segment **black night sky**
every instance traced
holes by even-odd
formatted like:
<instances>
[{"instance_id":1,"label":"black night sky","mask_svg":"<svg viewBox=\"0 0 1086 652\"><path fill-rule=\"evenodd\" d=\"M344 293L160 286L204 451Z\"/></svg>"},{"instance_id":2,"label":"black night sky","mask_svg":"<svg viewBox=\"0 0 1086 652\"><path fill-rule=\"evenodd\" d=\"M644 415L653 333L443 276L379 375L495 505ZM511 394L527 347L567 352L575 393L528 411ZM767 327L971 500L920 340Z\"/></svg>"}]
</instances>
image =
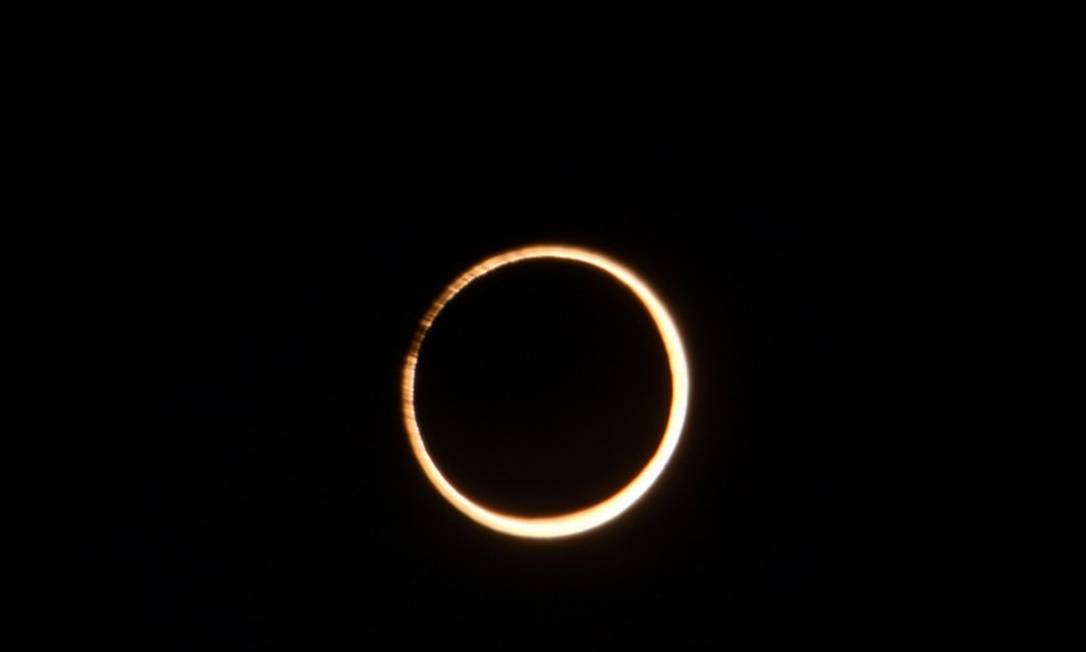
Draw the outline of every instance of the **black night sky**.
<instances>
[{"instance_id":1,"label":"black night sky","mask_svg":"<svg viewBox=\"0 0 1086 652\"><path fill-rule=\"evenodd\" d=\"M874 335L875 305L887 292L878 271L894 246L871 224L907 213L887 151L905 146L903 128L828 107L808 108L797 121L785 101L737 104L627 121L610 111L518 114L505 104L483 114L450 109L435 118L416 104L367 114L345 109L281 111L246 102L191 106L179 103L132 117L104 165L110 182L88 190L87 200L133 220L95 233L112 242L98 261L109 277L89 316L134 356L112 401L127 416L80 449L88 462L79 496L87 574L72 599L91 631L135 637L150 649L254 648L357 649L466 644L518 649L518 641L558 643L567 638L626 646L660 636L694 642L849 630L891 611L895 562L875 523L884 507L875 486L889 467L886 442L896 417L877 408L889 388L877 374L895 345ZM512 539L473 524L442 499L417 468L400 419L400 371L419 319L447 282L487 255L534 243L562 243L598 250L636 270L667 303L686 341L693 388L684 439L657 485L625 515L597 530L562 541ZM439 319L424 348L419 379L420 421L437 460L466 492L495 507L539 515L584 506L616 490L651 456L665 420L670 391L664 353L651 321L628 291L589 267L543 262L506 269L473 284Z\"/></svg>"}]
</instances>

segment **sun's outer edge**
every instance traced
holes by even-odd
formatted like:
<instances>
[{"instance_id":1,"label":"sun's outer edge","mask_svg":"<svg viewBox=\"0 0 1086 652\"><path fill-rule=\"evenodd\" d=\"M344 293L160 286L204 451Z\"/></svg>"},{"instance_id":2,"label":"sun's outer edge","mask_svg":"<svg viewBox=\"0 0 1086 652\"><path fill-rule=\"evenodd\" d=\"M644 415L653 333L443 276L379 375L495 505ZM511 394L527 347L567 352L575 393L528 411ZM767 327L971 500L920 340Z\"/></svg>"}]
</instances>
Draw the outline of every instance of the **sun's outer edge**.
<instances>
[{"instance_id":1,"label":"sun's outer edge","mask_svg":"<svg viewBox=\"0 0 1086 652\"><path fill-rule=\"evenodd\" d=\"M518 248L484 259L456 278L432 304L420 323L405 360L402 381L402 403L403 417L413 452L425 474L441 495L466 516L484 526L503 533L521 537L543 539L571 536L601 526L622 514L647 492L659 477L676 449L684 426L689 398L690 382L686 354L679 332L666 308L647 284L627 268L604 255L582 248L560 245L539 245ZM419 353L427 332L442 309L472 281L503 266L522 261L547 258L578 261L605 271L628 287L644 305L657 326L667 353L672 383L672 399L667 425L656 452L642 470L626 485L608 498L587 508L555 516L525 517L488 509L465 496L445 478L427 452L416 418L414 400L414 385Z\"/></svg>"}]
</instances>

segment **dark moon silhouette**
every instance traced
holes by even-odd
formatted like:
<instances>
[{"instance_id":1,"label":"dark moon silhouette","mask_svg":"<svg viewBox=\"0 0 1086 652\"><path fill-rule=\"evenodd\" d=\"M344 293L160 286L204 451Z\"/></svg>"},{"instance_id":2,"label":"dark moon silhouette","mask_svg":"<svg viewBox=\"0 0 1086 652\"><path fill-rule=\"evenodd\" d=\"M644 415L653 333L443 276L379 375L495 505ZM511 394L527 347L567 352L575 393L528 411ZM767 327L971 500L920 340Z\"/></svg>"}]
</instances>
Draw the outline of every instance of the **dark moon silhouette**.
<instances>
[{"instance_id":1,"label":"dark moon silhouette","mask_svg":"<svg viewBox=\"0 0 1086 652\"><path fill-rule=\"evenodd\" d=\"M416 412L429 452L446 477L469 497L493 509L534 517L568 512L599 502L622 488L643 468L661 442L671 398L671 381L666 353L656 325L638 298L624 285L603 271L571 261L532 260L505 267L472 282L445 307L431 328L421 350L416 381Z\"/></svg>"}]
</instances>

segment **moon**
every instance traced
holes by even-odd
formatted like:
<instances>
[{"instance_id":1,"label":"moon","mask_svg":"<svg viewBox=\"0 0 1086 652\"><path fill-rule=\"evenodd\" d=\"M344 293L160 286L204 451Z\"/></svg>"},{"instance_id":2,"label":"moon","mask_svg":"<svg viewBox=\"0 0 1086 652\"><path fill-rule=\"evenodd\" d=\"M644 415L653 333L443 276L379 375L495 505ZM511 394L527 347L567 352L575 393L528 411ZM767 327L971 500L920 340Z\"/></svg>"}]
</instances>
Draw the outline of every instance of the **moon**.
<instances>
[{"instance_id":1,"label":"moon","mask_svg":"<svg viewBox=\"0 0 1086 652\"><path fill-rule=\"evenodd\" d=\"M443 497L462 513L479 524L502 533L524 538L547 539L571 536L599 527L622 514L643 496L659 478L678 445L687 413L690 385L687 359L680 333L667 309L650 287L631 270L603 254L577 247L558 245L538 245L514 249L489 257L473 266L451 282L431 305L422 319L405 360L402 377L402 413L411 448L425 475ZM554 516L530 517L495 511L476 502L462 493L444 476L428 453L417 421L414 394L416 372L421 348L428 331L445 306L472 281L510 264L537 259L556 259L587 264L607 273L634 293L655 322L667 354L672 385L672 399L667 424L658 447L650 460L631 481L611 496L587 508Z\"/></svg>"}]
</instances>

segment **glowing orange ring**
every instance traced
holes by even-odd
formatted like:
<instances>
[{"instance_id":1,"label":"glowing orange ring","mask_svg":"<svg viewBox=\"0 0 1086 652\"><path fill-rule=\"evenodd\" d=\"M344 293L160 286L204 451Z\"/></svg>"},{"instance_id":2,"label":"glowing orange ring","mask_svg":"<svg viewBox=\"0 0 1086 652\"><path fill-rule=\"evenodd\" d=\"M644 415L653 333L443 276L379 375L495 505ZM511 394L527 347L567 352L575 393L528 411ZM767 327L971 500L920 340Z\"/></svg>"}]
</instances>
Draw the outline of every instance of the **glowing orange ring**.
<instances>
[{"instance_id":1,"label":"glowing orange ring","mask_svg":"<svg viewBox=\"0 0 1086 652\"><path fill-rule=\"evenodd\" d=\"M638 500L659 477L678 444L687 412L690 384L686 355L679 333L670 315L651 289L631 271L607 257L588 250L565 246L530 246L509 251L483 260L455 279L433 303L423 318L407 355L403 371L402 400L403 417L413 452L427 477L443 497L468 517L489 528L511 535L532 538L554 538L572 535L600 526L620 515ZM659 446L651 459L632 481L610 497L588 508L556 516L525 517L493 511L474 502L459 491L443 476L426 450L416 418L414 402L414 385L419 353L427 332L444 306L473 280L511 263L540 258L571 260L589 264L608 273L627 286L642 302L657 326L667 353L672 381L672 399L668 422Z\"/></svg>"}]
</instances>

